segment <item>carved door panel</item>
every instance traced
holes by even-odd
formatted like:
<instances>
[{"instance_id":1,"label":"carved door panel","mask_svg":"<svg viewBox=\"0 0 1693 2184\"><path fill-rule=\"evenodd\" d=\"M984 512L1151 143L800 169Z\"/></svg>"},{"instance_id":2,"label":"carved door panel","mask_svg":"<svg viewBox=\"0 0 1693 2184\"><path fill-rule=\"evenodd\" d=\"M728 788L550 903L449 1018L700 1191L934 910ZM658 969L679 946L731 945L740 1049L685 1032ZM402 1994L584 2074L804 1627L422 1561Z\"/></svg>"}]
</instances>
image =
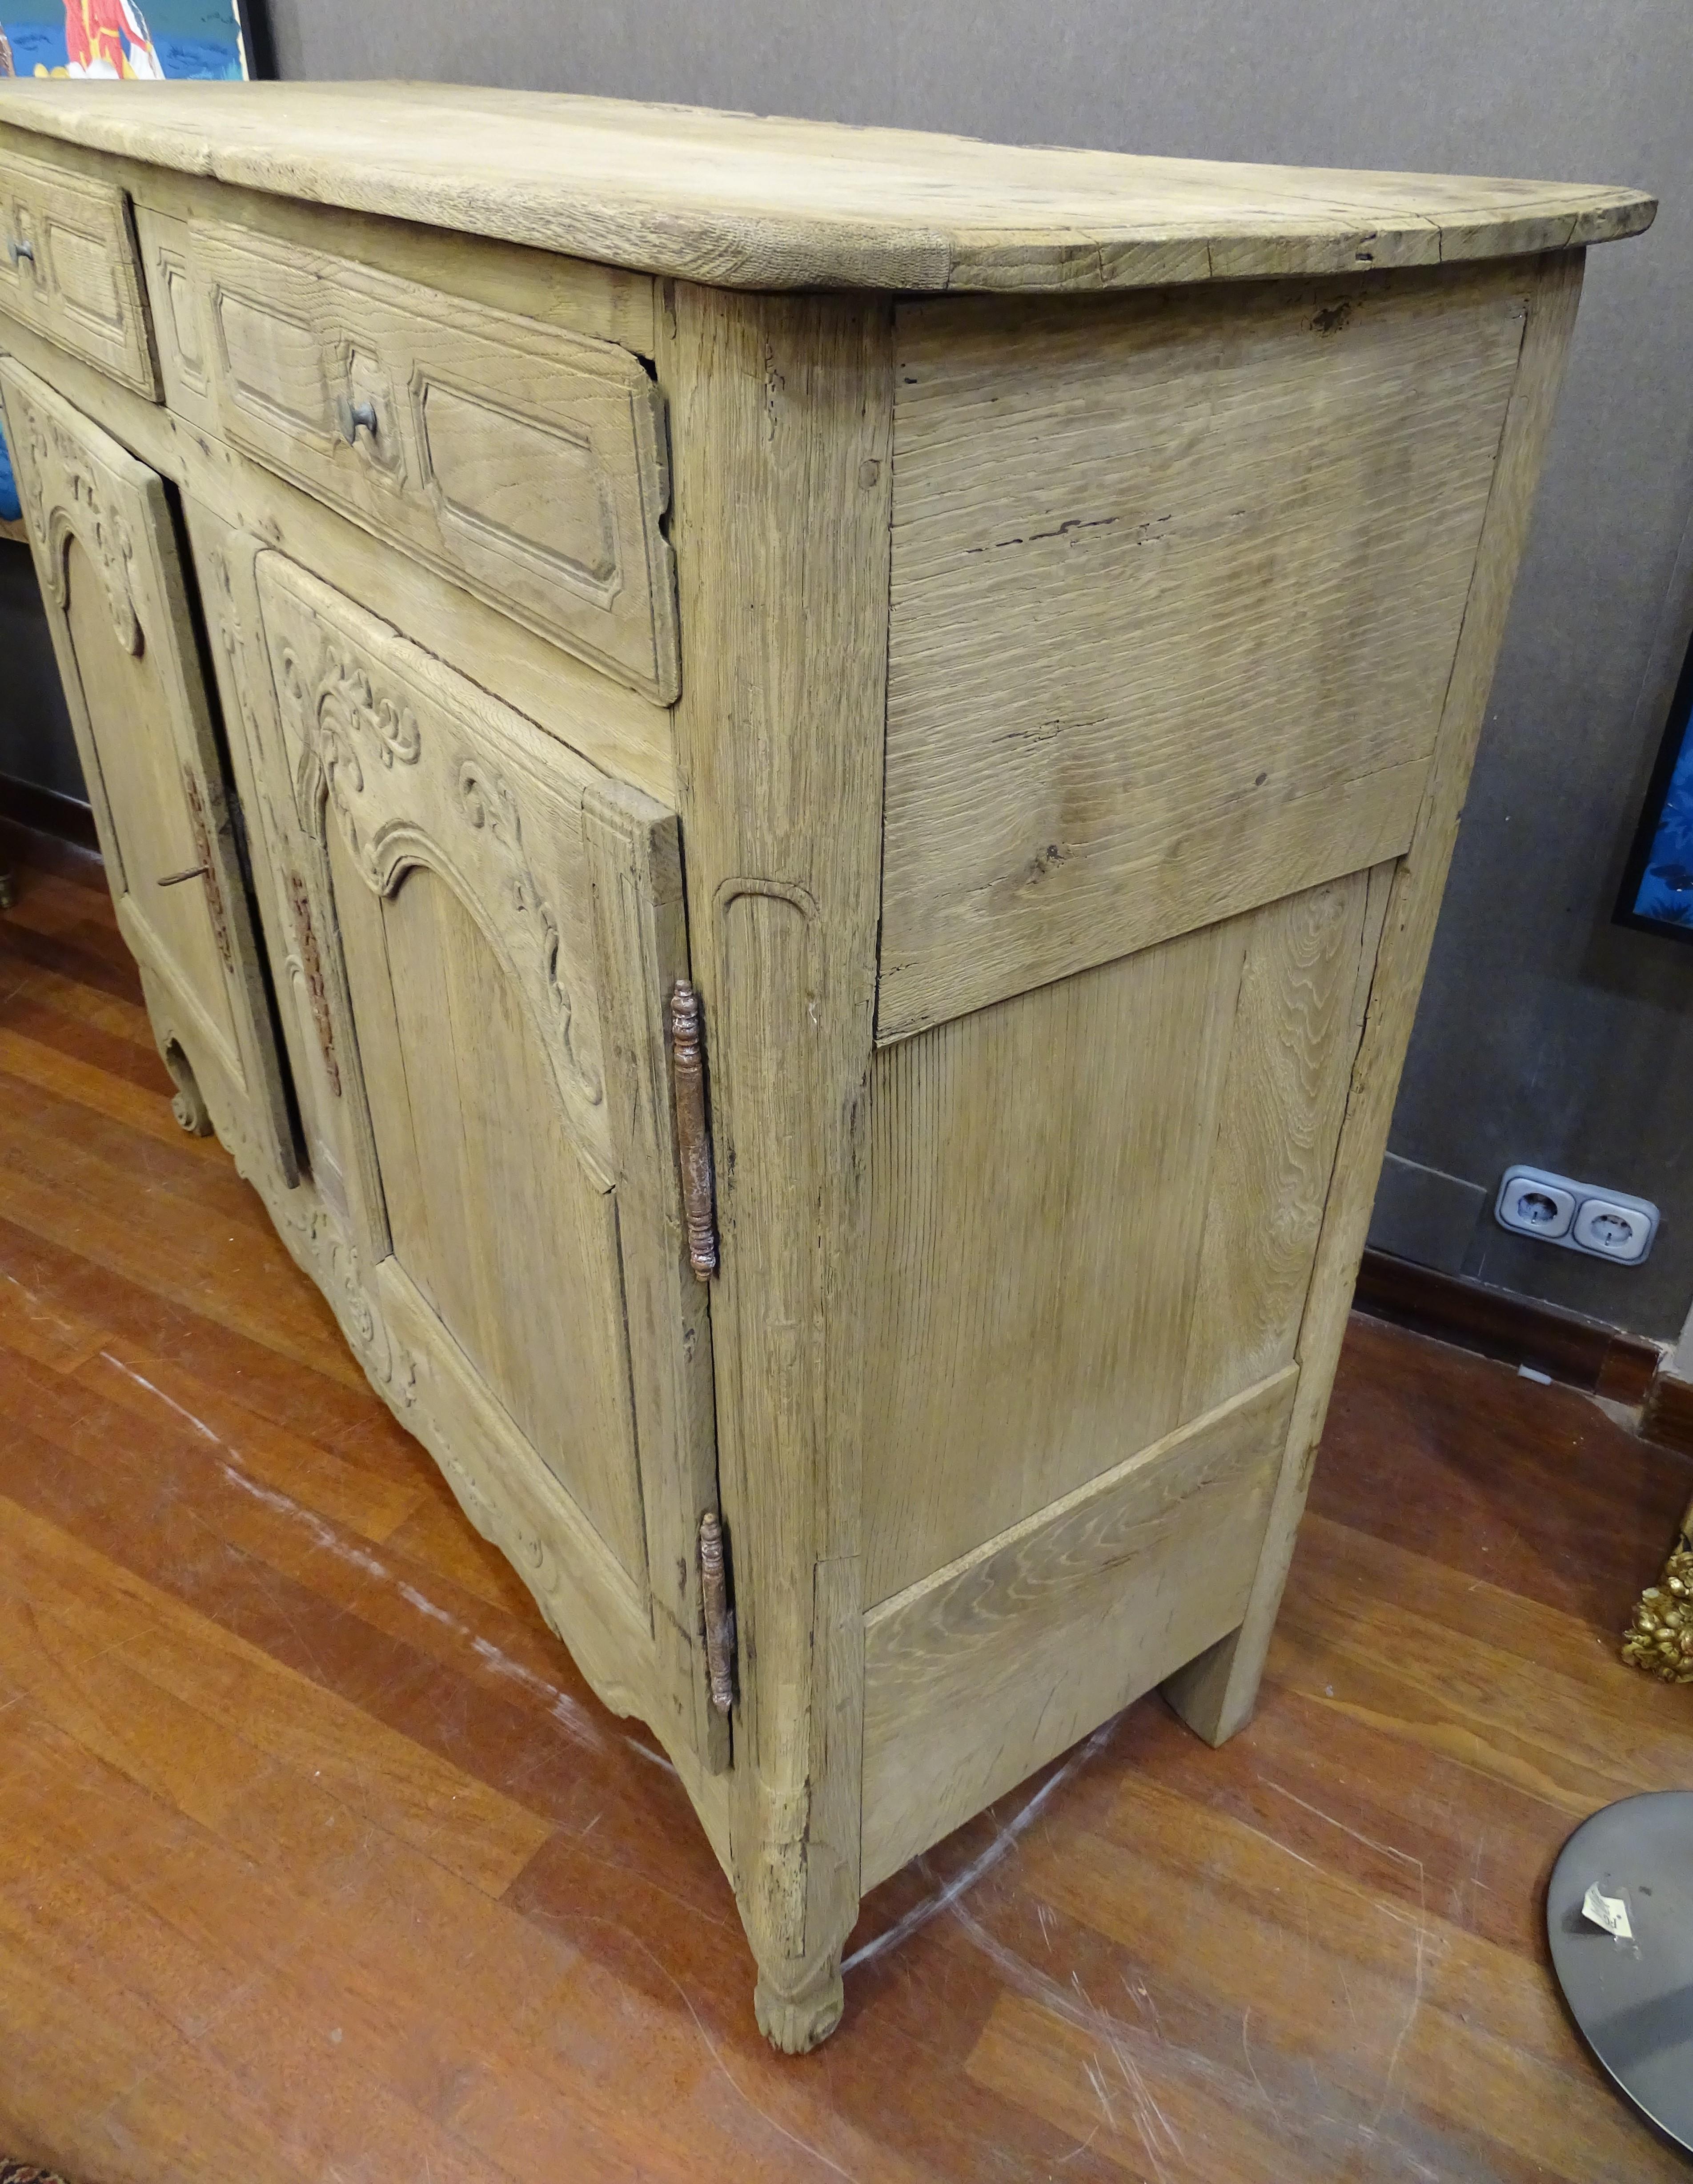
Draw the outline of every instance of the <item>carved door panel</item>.
<instances>
[{"instance_id":1,"label":"carved door panel","mask_svg":"<svg viewBox=\"0 0 1693 2184\"><path fill-rule=\"evenodd\" d=\"M162 480L14 359L0 360L8 445L123 937L141 964L154 1029L179 1088L177 1113L188 1128L204 1129L209 1117L247 1173L290 1186L297 1178L296 1155L270 1009L172 518Z\"/></svg>"},{"instance_id":2,"label":"carved door panel","mask_svg":"<svg viewBox=\"0 0 1693 2184\"><path fill-rule=\"evenodd\" d=\"M309 980L349 1209L409 1413L477 1524L505 1548L602 1694L712 1767L727 1760L726 1729L710 1708L698 1648L697 1525L716 1498L710 1366L703 1299L684 1258L664 1034L664 996L687 967L676 820L645 795L617 783L276 551L259 551L252 567L278 724L269 800L298 855L281 877L315 960Z\"/></svg>"},{"instance_id":3,"label":"carved door panel","mask_svg":"<svg viewBox=\"0 0 1693 2184\"><path fill-rule=\"evenodd\" d=\"M309 1175L346 1245L351 1244L351 1211L343 1172L337 1114L341 1096L338 1062L327 1011L320 955L303 879L307 850L301 845L260 623L254 565L263 544L185 493L182 507L226 727L234 783L247 816L252 849L253 879L295 1095L302 1145Z\"/></svg>"}]
</instances>

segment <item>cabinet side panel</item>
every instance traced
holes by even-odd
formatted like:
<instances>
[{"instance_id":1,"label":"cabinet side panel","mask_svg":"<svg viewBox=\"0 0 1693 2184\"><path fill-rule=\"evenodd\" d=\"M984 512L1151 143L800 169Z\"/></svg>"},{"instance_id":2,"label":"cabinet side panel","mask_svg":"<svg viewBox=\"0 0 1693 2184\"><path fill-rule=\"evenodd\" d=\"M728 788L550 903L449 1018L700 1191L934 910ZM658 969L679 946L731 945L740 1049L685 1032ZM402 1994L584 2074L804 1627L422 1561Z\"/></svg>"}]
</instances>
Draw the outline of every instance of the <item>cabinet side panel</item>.
<instances>
[{"instance_id":1,"label":"cabinet side panel","mask_svg":"<svg viewBox=\"0 0 1693 2184\"><path fill-rule=\"evenodd\" d=\"M1230 1624L1250 1590L1297 1375L1290 1366L876 1610L866 1618L864 1879L872 1886L1136 1697Z\"/></svg>"},{"instance_id":2,"label":"cabinet side panel","mask_svg":"<svg viewBox=\"0 0 1693 2184\"><path fill-rule=\"evenodd\" d=\"M877 1028L882 1041L1401 853L1409 844L1428 770L1521 343L1531 272L1518 265L1025 305L959 298L903 306L899 316L884 885Z\"/></svg>"},{"instance_id":3,"label":"cabinet side panel","mask_svg":"<svg viewBox=\"0 0 1693 2184\"><path fill-rule=\"evenodd\" d=\"M869 1602L882 1601L1289 1362L1304 1301L1356 1034L1348 1012L1362 959L1367 879L1362 873L1019 996L880 1051L873 1079L871 1335L865 1467Z\"/></svg>"},{"instance_id":4,"label":"cabinet side panel","mask_svg":"<svg viewBox=\"0 0 1693 2184\"><path fill-rule=\"evenodd\" d=\"M1523 268L1530 300L1520 370L1512 393L1430 776L1410 850L1391 876L1377 875L1380 934L1336 1162L1298 1343L1301 1379L1261 1563L1242 1624L1166 1683L1170 1702L1199 1733L1218 1743L1244 1724L1253 1708L1323 1425L1400 1078L1464 801L1580 294L1583 253L1553 253Z\"/></svg>"}]
</instances>

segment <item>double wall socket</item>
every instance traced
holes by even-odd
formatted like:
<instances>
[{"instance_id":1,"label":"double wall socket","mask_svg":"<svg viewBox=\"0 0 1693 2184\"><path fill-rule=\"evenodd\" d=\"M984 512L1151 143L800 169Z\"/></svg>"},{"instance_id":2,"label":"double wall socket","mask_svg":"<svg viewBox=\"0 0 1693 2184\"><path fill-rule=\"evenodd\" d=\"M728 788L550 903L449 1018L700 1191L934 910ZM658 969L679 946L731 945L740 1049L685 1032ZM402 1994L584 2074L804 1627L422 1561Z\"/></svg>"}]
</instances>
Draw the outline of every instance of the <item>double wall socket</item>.
<instances>
[{"instance_id":1,"label":"double wall socket","mask_svg":"<svg viewBox=\"0 0 1693 2184\"><path fill-rule=\"evenodd\" d=\"M1651 1202L1519 1164L1506 1170L1495 1201L1495 1219L1506 1229L1622 1264L1638 1264L1648 1255L1659 1223L1659 1209Z\"/></svg>"}]
</instances>

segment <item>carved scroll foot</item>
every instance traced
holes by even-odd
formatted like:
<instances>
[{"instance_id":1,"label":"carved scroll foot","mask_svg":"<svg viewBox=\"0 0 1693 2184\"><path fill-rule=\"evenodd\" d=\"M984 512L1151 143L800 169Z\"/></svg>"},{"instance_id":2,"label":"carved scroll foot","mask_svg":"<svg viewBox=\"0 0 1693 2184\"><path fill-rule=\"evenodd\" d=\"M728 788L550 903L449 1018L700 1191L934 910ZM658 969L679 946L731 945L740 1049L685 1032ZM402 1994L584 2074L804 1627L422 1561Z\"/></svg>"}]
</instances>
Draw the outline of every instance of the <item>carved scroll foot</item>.
<instances>
[{"instance_id":1,"label":"carved scroll foot","mask_svg":"<svg viewBox=\"0 0 1693 2184\"><path fill-rule=\"evenodd\" d=\"M181 1047L172 1041L164 1047L162 1056L177 1089L171 1103L173 1115L184 1131L192 1136L203 1138L213 1134L212 1120L192 1070Z\"/></svg>"},{"instance_id":2,"label":"carved scroll foot","mask_svg":"<svg viewBox=\"0 0 1693 2184\"><path fill-rule=\"evenodd\" d=\"M778 2052L794 2055L805 2053L824 2041L839 2025L844 2008L844 1992L839 1949L823 1960L789 1959L773 1965L761 1965L755 1995L755 2009L760 2029Z\"/></svg>"}]
</instances>

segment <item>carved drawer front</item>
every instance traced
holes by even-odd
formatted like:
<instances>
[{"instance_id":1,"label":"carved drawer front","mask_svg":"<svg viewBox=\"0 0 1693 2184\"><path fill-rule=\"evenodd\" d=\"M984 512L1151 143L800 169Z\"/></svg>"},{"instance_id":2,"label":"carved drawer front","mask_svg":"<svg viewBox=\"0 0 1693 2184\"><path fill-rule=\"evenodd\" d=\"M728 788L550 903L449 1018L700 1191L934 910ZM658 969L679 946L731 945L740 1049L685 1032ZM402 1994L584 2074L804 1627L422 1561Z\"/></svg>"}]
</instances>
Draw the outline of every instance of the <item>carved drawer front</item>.
<instances>
[{"instance_id":1,"label":"carved drawer front","mask_svg":"<svg viewBox=\"0 0 1693 2184\"><path fill-rule=\"evenodd\" d=\"M214 401L226 436L262 461L610 672L666 704L678 688L678 657L671 552L659 525L669 491L660 399L648 375L631 354L340 259L198 225L191 229L191 261Z\"/></svg>"},{"instance_id":2,"label":"carved drawer front","mask_svg":"<svg viewBox=\"0 0 1693 2184\"><path fill-rule=\"evenodd\" d=\"M286 1185L296 1181L295 1150L255 933L172 519L162 480L14 359L0 360L7 438L122 935L143 970L153 1028L181 1091L178 1117L198 1130L209 1116L247 1172Z\"/></svg>"},{"instance_id":3,"label":"carved drawer front","mask_svg":"<svg viewBox=\"0 0 1693 2184\"><path fill-rule=\"evenodd\" d=\"M117 187L68 175L42 163L10 153L0 157L0 309L89 360L143 395L157 399L159 390L127 198Z\"/></svg>"},{"instance_id":4,"label":"carved drawer front","mask_svg":"<svg viewBox=\"0 0 1693 2184\"><path fill-rule=\"evenodd\" d=\"M302 976L291 981L305 1036L320 1044L350 1215L386 1327L403 1351L413 1418L481 1527L498 1539L593 1674L610 1646L642 1711L703 1751L711 1747L704 1672L693 1673L699 1613L694 1531L715 1495L709 1350L698 1289L684 1257L665 1047L665 995L688 970L675 816L597 769L318 578L267 550L254 563L254 594L278 722L263 805Z\"/></svg>"}]
</instances>

